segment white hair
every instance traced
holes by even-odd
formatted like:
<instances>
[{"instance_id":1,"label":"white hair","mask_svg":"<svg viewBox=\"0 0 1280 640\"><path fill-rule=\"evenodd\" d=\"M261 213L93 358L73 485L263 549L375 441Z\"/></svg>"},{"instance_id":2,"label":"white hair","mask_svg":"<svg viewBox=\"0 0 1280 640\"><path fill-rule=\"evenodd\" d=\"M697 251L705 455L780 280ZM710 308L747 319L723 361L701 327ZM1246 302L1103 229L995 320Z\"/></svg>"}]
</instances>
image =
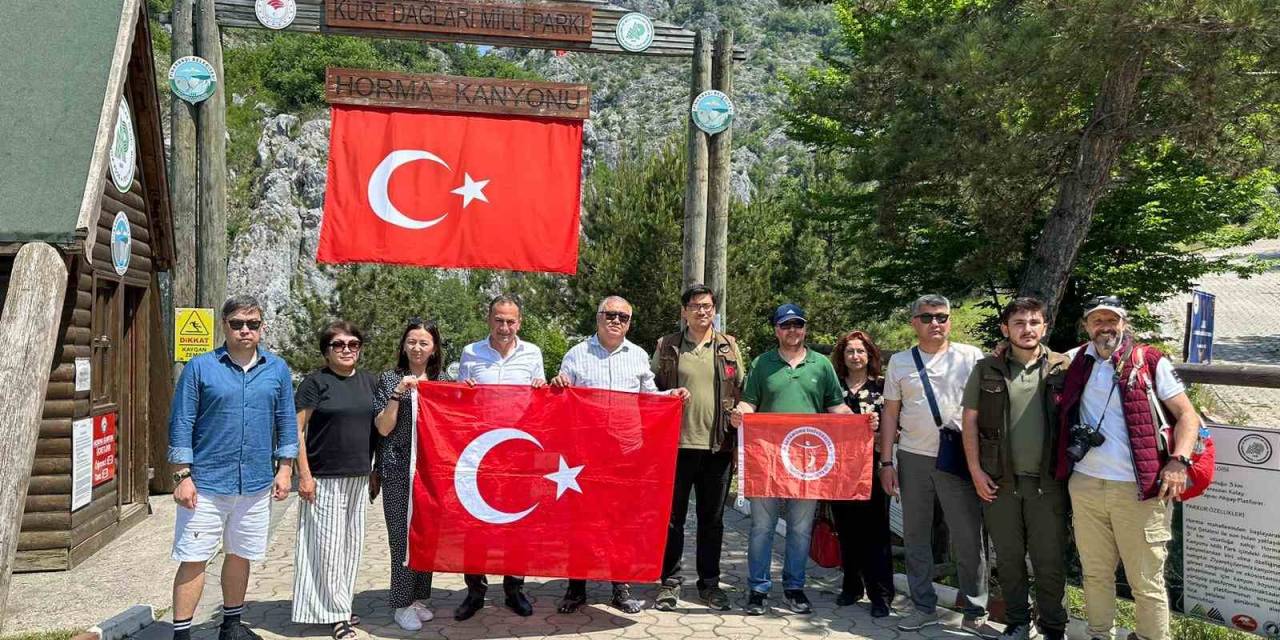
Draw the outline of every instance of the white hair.
<instances>
[{"instance_id":1,"label":"white hair","mask_svg":"<svg viewBox=\"0 0 1280 640\"><path fill-rule=\"evenodd\" d=\"M604 298L598 305L597 312L603 312L609 303L620 303L625 305L629 308L633 306L625 299L620 296L615 295L611 295Z\"/></svg>"},{"instance_id":2,"label":"white hair","mask_svg":"<svg viewBox=\"0 0 1280 640\"><path fill-rule=\"evenodd\" d=\"M923 307L941 307L950 311L950 302L946 297L936 294L928 294L920 297L911 303L910 311L912 316L917 315Z\"/></svg>"}]
</instances>

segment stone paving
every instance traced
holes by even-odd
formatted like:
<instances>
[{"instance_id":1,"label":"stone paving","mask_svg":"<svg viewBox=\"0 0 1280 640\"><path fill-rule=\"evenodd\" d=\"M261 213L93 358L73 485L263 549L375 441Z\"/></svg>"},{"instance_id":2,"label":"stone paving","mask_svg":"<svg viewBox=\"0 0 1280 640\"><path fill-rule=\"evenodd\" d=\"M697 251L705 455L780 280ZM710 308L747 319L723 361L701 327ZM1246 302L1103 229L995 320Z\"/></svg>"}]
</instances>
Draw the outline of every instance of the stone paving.
<instances>
[{"instance_id":1,"label":"stone paving","mask_svg":"<svg viewBox=\"0 0 1280 640\"><path fill-rule=\"evenodd\" d=\"M1216 296L1215 309L1214 364L1259 364L1280 365L1280 266L1252 278L1242 279L1229 273L1204 277L1197 288ZM1208 385L1207 389L1218 398L1221 413L1230 418L1256 426L1280 428L1280 390L1216 385ZM1185 322L1186 305L1190 298L1189 293L1174 297L1153 309L1163 320L1163 331L1170 344L1181 345ZM1266 259L1280 259L1280 240L1263 240L1248 246L1229 250L1229 253Z\"/></svg>"}]
</instances>

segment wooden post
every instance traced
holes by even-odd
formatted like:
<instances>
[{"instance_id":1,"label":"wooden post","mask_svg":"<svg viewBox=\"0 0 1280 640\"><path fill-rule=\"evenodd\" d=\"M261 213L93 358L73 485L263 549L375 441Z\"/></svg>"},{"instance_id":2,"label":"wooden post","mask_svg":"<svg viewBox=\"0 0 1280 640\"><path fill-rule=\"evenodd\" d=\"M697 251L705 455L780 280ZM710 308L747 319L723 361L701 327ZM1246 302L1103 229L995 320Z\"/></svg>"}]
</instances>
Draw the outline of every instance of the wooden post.
<instances>
[{"instance_id":1,"label":"wooden post","mask_svg":"<svg viewBox=\"0 0 1280 640\"><path fill-rule=\"evenodd\" d=\"M165 305L163 316L169 328L173 323L173 307L194 307L196 300L196 262L197 250L195 230L197 226L197 174L196 107L170 93L171 129L169 180L171 191L171 209L175 234L175 261L171 273L170 304ZM192 0L174 0L171 14L172 36L172 60L193 54L193 11ZM173 363L173 380L175 384L182 369L182 363ZM165 352L171 351L171 341L165 341ZM172 362L172 353L168 360Z\"/></svg>"},{"instance_id":2,"label":"wooden post","mask_svg":"<svg viewBox=\"0 0 1280 640\"><path fill-rule=\"evenodd\" d=\"M704 282L706 238L708 175L708 148L707 135L694 124L690 111L686 110L688 121L688 135L687 182L684 207L683 252L683 288ZM709 89L711 84L711 47L704 30L699 30L696 36L692 63L690 105L699 94Z\"/></svg>"},{"instance_id":3,"label":"wooden post","mask_svg":"<svg viewBox=\"0 0 1280 640\"><path fill-rule=\"evenodd\" d=\"M196 301L198 306L219 308L226 297L227 234L226 214L225 81L219 28L215 20L215 0L196 0L195 23L195 53L208 61L217 76L216 90L211 97L199 105L197 124L197 135L199 188L196 231ZM220 340L220 323L215 323L215 341Z\"/></svg>"},{"instance_id":4,"label":"wooden post","mask_svg":"<svg viewBox=\"0 0 1280 640\"><path fill-rule=\"evenodd\" d=\"M705 270L706 284L714 291L720 316L720 325L722 329L727 326L726 282L727 278L727 236L730 201L731 157L732 125L723 131L711 137L709 145L709 183L707 201L706 263ZM712 74L712 87L732 97L733 53L733 33L729 30L722 30L717 36L714 47Z\"/></svg>"},{"instance_id":5,"label":"wooden post","mask_svg":"<svg viewBox=\"0 0 1280 640\"><path fill-rule=\"evenodd\" d=\"M8 291L0 321L0 344L21 346L0 351L0 407L5 418L0 424L0 439L5 445L0 452L0 523L0 624L5 618L5 610L22 518L44 406L46 388L50 377L68 279L68 273L62 254L43 242L22 245L13 262Z\"/></svg>"}]
</instances>

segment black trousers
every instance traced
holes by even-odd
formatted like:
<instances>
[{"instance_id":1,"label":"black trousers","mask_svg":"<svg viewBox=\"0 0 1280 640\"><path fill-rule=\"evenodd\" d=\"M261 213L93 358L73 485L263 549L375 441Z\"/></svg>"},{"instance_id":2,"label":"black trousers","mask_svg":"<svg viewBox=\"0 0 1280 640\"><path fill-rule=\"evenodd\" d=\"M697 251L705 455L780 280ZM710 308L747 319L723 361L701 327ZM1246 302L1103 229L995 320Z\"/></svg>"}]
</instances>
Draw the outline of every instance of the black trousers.
<instances>
[{"instance_id":1,"label":"black trousers","mask_svg":"<svg viewBox=\"0 0 1280 640\"><path fill-rule=\"evenodd\" d=\"M887 604L893 601L894 593L889 521L889 498L884 491L877 474L873 474L872 498L865 501L831 501L835 528L840 542L844 572L842 592L854 595L866 594L873 603L881 602Z\"/></svg>"},{"instance_id":2,"label":"black trousers","mask_svg":"<svg viewBox=\"0 0 1280 640\"><path fill-rule=\"evenodd\" d=\"M669 524L661 578L664 583L679 584L684 579L680 576L684 542L684 528L691 492L696 500L696 568L698 576L697 588L716 587L719 582L722 545L724 533L723 512L727 501L736 455L732 450L719 452L683 448L678 450L672 512Z\"/></svg>"},{"instance_id":3,"label":"black trousers","mask_svg":"<svg viewBox=\"0 0 1280 640\"><path fill-rule=\"evenodd\" d=\"M464 574L464 580L470 594L477 595L483 597L487 590L488 584L487 577L482 574ZM503 581L503 587L505 595L511 595L521 591L525 581L525 577L508 576L504 576Z\"/></svg>"}]
</instances>

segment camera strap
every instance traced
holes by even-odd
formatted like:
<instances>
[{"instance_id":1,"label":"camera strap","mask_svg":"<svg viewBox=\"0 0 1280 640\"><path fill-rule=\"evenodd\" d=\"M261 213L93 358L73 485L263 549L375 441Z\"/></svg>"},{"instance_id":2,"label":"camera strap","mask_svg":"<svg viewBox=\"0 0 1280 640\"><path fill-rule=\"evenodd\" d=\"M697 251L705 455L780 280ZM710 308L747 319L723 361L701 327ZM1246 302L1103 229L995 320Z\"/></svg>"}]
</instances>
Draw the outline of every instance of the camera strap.
<instances>
[{"instance_id":1,"label":"camera strap","mask_svg":"<svg viewBox=\"0 0 1280 640\"><path fill-rule=\"evenodd\" d=\"M1122 370L1134 348L1132 344L1128 348L1122 355L1119 360L1118 366L1115 367L1113 375L1113 382L1100 414L1097 419L1096 423L1090 426L1090 433L1098 433L1105 418L1106 411L1122 377ZM1083 399L1081 402L1081 410L1083 413Z\"/></svg>"}]
</instances>

